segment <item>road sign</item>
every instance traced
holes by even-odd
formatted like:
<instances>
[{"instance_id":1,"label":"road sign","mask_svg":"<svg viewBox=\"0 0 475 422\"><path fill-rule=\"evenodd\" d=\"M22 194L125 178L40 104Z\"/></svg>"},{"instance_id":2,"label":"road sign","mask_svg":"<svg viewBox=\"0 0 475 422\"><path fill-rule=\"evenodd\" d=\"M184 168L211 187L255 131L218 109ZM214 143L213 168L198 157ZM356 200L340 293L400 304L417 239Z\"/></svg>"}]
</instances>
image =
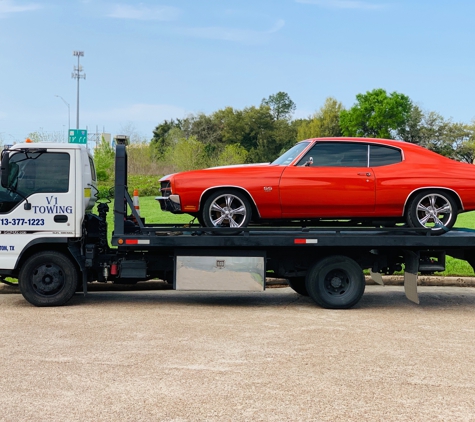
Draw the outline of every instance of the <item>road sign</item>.
<instances>
[{"instance_id":1,"label":"road sign","mask_svg":"<svg viewBox=\"0 0 475 422\"><path fill-rule=\"evenodd\" d=\"M69 137L68 141L69 143L82 144L87 144L87 130L79 129L70 129L69 132Z\"/></svg>"}]
</instances>

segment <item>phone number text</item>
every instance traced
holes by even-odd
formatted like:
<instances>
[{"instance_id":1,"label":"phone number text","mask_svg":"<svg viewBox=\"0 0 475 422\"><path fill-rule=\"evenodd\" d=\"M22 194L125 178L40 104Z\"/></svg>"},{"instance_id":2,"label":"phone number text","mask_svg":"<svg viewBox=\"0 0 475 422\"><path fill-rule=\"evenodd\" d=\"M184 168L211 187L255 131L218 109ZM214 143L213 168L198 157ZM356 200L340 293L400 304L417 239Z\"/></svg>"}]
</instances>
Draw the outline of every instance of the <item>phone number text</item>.
<instances>
[{"instance_id":1,"label":"phone number text","mask_svg":"<svg viewBox=\"0 0 475 422\"><path fill-rule=\"evenodd\" d=\"M8 219L10 218L0 218L0 225L7 226L22 226L26 225L33 226L42 226L46 223L44 223L44 219L38 219L34 218L32 219L14 218Z\"/></svg>"}]
</instances>

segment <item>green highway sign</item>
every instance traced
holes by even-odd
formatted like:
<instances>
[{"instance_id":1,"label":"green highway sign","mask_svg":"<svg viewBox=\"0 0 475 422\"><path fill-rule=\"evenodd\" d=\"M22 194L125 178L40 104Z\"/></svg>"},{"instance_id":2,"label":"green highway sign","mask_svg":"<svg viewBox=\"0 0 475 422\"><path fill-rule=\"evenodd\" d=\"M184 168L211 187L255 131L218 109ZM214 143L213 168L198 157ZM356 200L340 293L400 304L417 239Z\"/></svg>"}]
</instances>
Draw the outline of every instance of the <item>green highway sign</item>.
<instances>
[{"instance_id":1,"label":"green highway sign","mask_svg":"<svg viewBox=\"0 0 475 422\"><path fill-rule=\"evenodd\" d=\"M70 129L69 132L69 137L68 141L69 143L82 144L87 144L87 130L81 129Z\"/></svg>"}]
</instances>

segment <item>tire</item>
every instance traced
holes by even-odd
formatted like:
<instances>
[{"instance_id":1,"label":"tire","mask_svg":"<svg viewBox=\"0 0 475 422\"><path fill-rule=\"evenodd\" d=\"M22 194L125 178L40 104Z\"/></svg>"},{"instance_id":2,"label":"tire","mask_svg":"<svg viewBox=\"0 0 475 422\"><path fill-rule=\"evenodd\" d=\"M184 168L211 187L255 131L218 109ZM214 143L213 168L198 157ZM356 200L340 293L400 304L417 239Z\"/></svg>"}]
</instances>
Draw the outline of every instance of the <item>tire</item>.
<instances>
[{"instance_id":1,"label":"tire","mask_svg":"<svg viewBox=\"0 0 475 422\"><path fill-rule=\"evenodd\" d=\"M287 279L290 288L291 288L297 293L303 296L309 296L309 294L307 290L305 277L294 277Z\"/></svg>"},{"instance_id":2,"label":"tire","mask_svg":"<svg viewBox=\"0 0 475 422\"><path fill-rule=\"evenodd\" d=\"M324 258L313 265L307 273L306 280L306 285L309 295L316 303L325 308L332 309L345 309L350 308L356 304L361 298L365 289L365 280L363 271L359 265L352 259L345 256L336 255Z\"/></svg>"},{"instance_id":3,"label":"tire","mask_svg":"<svg viewBox=\"0 0 475 422\"><path fill-rule=\"evenodd\" d=\"M24 264L19 274L19 283L20 291L27 301L36 306L42 307L49 306L60 306L69 301L74 294L78 285L78 273L74 264L67 256L55 251L44 251L32 255Z\"/></svg>"},{"instance_id":4,"label":"tire","mask_svg":"<svg viewBox=\"0 0 475 422\"><path fill-rule=\"evenodd\" d=\"M426 191L418 193L409 203L407 209L406 221L409 227L430 229L432 234L440 235L446 232L452 228L457 220L458 208L452 196L448 193L438 190Z\"/></svg>"},{"instance_id":5,"label":"tire","mask_svg":"<svg viewBox=\"0 0 475 422\"><path fill-rule=\"evenodd\" d=\"M244 194L238 191L221 189L211 194L204 203L201 214L203 223L207 227L218 227L245 228L249 224L252 213L250 203Z\"/></svg>"}]
</instances>

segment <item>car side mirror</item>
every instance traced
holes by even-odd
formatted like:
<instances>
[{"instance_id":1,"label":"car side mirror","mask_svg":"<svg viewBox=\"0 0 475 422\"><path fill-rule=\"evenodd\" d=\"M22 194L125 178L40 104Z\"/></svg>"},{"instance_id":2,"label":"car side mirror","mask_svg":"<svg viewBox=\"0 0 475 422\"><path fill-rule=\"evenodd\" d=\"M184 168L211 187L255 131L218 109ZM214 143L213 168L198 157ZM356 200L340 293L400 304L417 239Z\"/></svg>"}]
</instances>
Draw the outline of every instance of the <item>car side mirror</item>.
<instances>
[{"instance_id":1,"label":"car side mirror","mask_svg":"<svg viewBox=\"0 0 475 422\"><path fill-rule=\"evenodd\" d=\"M309 158L305 164L305 166L309 166L313 165L313 157L309 157Z\"/></svg>"},{"instance_id":2,"label":"car side mirror","mask_svg":"<svg viewBox=\"0 0 475 422\"><path fill-rule=\"evenodd\" d=\"M9 173L10 169L9 162L9 154L8 152L4 152L2 156L0 170L1 168L1 183L2 187L7 188L9 187L8 180L9 182Z\"/></svg>"}]
</instances>

